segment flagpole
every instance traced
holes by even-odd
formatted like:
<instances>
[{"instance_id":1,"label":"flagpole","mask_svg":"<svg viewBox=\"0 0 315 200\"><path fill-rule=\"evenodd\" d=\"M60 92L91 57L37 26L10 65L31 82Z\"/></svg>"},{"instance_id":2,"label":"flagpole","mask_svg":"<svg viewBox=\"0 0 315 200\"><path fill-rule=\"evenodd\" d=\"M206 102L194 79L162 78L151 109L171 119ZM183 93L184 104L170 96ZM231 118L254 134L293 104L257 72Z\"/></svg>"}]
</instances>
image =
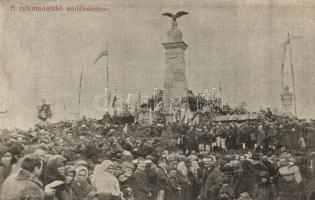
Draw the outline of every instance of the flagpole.
<instances>
[{"instance_id":1,"label":"flagpole","mask_svg":"<svg viewBox=\"0 0 315 200\"><path fill-rule=\"evenodd\" d=\"M292 56L291 45L291 43L289 47L290 49L289 48L290 52L289 50L290 55L291 69L292 80L293 90L294 108L295 116L296 117L297 117L297 113L296 102L296 96L295 85L294 70L292 60Z\"/></svg>"},{"instance_id":2,"label":"flagpole","mask_svg":"<svg viewBox=\"0 0 315 200\"><path fill-rule=\"evenodd\" d=\"M66 118L66 106L64 98L63 100L63 110L64 116L64 120L67 121Z\"/></svg>"},{"instance_id":3,"label":"flagpole","mask_svg":"<svg viewBox=\"0 0 315 200\"><path fill-rule=\"evenodd\" d=\"M108 46L108 42L106 43L107 49L107 63L106 72L107 80L106 78L107 81L107 85L106 86L108 89L109 85L109 59Z\"/></svg>"},{"instance_id":4,"label":"flagpole","mask_svg":"<svg viewBox=\"0 0 315 200\"><path fill-rule=\"evenodd\" d=\"M116 106L117 100L117 93L118 93L117 89L118 91L117 86L117 79L115 82L115 98L114 107L114 111L117 112L117 104Z\"/></svg>"},{"instance_id":5,"label":"flagpole","mask_svg":"<svg viewBox=\"0 0 315 200\"><path fill-rule=\"evenodd\" d=\"M223 109L223 101L222 88L222 84L220 80L220 90L221 104L221 109Z\"/></svg>"},{"instance_id":6,"label":"flagpole","mask_svg":"<svg viewBox=\"0 0 315 200\"><path fill-rule=\"evenodd\" d=\"M4 125L4 117L1 117L1 122L2 126L1 128L3 131ZM4 100L3 95L1 100L2 106L4 104ZM2 107L1 109L3 109Z\"/></svg>"},{"instance_id":7,"label":"flagpole","mask_svg":"<svg viewBox=\"0 0 315 200\"><path fill-rule=\"evenodd\" d=\"M81 105L80 107L81 99L81 92L82 84L83 74L84 64L82 64L81 72L80 77L79 83L79 87L78 102L78 114L77 112L78 116L78 119L80 119L80 109Z\"/></svg>"}]
</instances>

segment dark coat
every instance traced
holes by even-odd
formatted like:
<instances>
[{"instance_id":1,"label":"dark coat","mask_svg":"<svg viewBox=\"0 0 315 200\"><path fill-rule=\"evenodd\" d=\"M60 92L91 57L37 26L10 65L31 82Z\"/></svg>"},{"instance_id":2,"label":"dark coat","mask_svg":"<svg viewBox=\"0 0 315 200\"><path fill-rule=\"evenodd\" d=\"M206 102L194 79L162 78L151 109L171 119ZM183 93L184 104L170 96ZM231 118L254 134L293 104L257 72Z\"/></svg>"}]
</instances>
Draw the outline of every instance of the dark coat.
<instances>
[{"instance_id":1,"label":"dark coat","mask_svg":"<svg viewBox=\"0 0 315 200\"><path fill-rule=\"evenodd\" d=\"M196 200L198 199L199 191L200 191L199 176L197 173L196 175L190 170L188 170L188 178L191 184L188 189L188 195L189 195L188 199L191 200Z\"/></svg>"},{"instance_id":2,"label":"dark coat","mask_svg":"<svg viewBox=\"0 0 315 200\"><path fill-rule=\"evenodd\" d=\"M8 177L11 171L12 167L6 167L0 166L0 188L7 177Z\"/></svg>"},{"instance_id":3,"label":"dark coat","mask_svg":"<svg viewBox=\"0 0 315 200\"><path fill-rule=\"evenodd\" d=\"M235 191L237 198L241 193L248 192L251 197L252 195L254 190L254 186L258 183L259 183L259 178L257 174L255 172L252 165L246 161L243 165L243 169L239 171L238 172L236 177L236 186Z\"/></svg>"},{"instance_id":4,"label":"dark coat","mask_svg":"<svg viewBox=\"0 0 315 200\"><path fill-rule=\"evenodd\" d=\"M279 176L277 184L278 184L278 198L279 196L281 200L304 200L305 196L304 191L303 193L302 185L297 183L295 180L290 181L286 181L282 176Z\"/></svg>"},{"instance_id":5,"label":"dark coat","mask_svg":"<svg viewBox=\"0 0 315 200\"><path fill-rule=\"evenodd\" d=\"M253 199L258 200L276 200L276 189L274 185L275 184L268 183L264 184L262 183L258 183L260 184L256 184L254 190L253 195Z\"/></svg>"},{"instance_id":6,"label":"dark coat","mask_svg":"<svg viewBox=\"0 0 315 200\"><path fill-rule=\"evenodd\" d=\"M281 129L279 133L280 135L279 142L279 146L284 146L289 149L292 147L292 141L291 141L292 139L290 134L287 130L283 129L282 130Z\"/></svg>"},{"instance_id":7,"label":"dark coat","mask_svg":"<svg viewBox=\"0 0 315 200\"><path fill-rule=\"evenodd\" d=\"M261 130L259 130L257 134L257 146L260 147L258 146L263 146L265 142L266 136L265 131Z\"/></svg>"},{"instance_id":8,"label":"dark coat","mask_svg":"<svg viewBox=\"0 0 315 200\"><path fill-rule=\"evenodd\" d=\"M78 200L86 200L89 194L90 193L96 190L86 181L84 184L81 184L76 181L74 181L73 183L72 181L71 188L73 192L73 196L75 197L79 197Z\"/></svg>"},{"instance_id":9,"label":"dark coat","mask_svg":"<svg viewBox=\"0 0 315 200\"><path fill-rule=\"evenodd\" d=\"M8 177L12 169L12 165L11 165L8 167L3 166L0 162L0 188L7 177ZM9 150L10 149L6 146L4 146L0 145L0 158L4 156Z\"/></svg>"},{"instance_id":10,"label":"dark coat","mask_svg":"<svg viewBox=\"0 0 315 200\"><path fill-rule=\"evenodd\" d=\"M156 173L156 190L165 190L167 185L167 176L168 176L166 171L159 167L158 166Z\"/></svg>"},{"instance_id":11,"label":"dark coat","mask_svg":"<svg viewBox=\"0 0 315 200\"><path fill-rule=\"evenodd\" d=\"M190 190L189 189L190 185L191 185L187 176L184 176L179 173L177 173L178 182L180 186L181 190L180 191L180 200L192 200L190 199L189 198L189 194Z\"/></svg>"},{"instance_id":12,"label":"dark coat","mask_svg":"<svg viewBox=\"0 0 315 200\"><path fill-rule=\"evenodd\" d=\"M164 200L180 200L180 187L178 182L177 173L175 170L172 170L169 175L167 181L167 187L165 192L165 196Z\"/></svg>"},{"instance_id":13,"label":"dark coat","mask_svg":"<svg viewBox=\"0 0 315 200\"><path fill-rule=\"evenodd\" d=\"M144 171L140 170L136 170L136 171L134 174L134 196L136 200L146 200L148 199L148 195L151 193L151 189L149 186L149 178L147 174Z\"/></svg>"},{"instance_id":14,"label":"dark coat","mask_svg":"<svg viewBox=\"0 0 315 200\"><path fill-rule=\"evenodd\" d=\"M235 198L234 199L235 195L233 189L229 186L223 186L220 190L219 195L217 199L220 200L234 200Z\"/></svg>"},{"instance_id":15,"label":"dark coat","mask_svg":"<svg viewBox=\"0 0 315 200\"><path fill-rule=\"evenodd\" d=\"M206 200L213 199L218 196L222 183L222 174L219 168L215 167L212 167L208 172L205 180L202 185L200 195L200 199L202 200Z\"/></svg>"},{"instance_id":16,"label":"dark coat","mask_svg":"<svg viewBox=\"0 0 315 200\"><path fill-rule=\"evenodd\" d=\"M63 200L79 200L80 198L80 197L76 195L79 195L74 192L72 186L68 184L69 185L62 185L62 189L58 190L61 191L57 193L54 195L58 198L56 199Z\"/></svg>"}]
</instances>

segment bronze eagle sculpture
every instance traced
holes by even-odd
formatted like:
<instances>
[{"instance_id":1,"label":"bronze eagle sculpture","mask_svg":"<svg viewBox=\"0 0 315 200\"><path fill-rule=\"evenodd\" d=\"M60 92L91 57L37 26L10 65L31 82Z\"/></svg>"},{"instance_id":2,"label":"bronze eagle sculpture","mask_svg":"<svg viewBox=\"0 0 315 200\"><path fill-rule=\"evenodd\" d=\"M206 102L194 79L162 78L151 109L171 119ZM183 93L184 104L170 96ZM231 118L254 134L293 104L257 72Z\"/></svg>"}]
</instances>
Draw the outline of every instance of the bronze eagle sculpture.
<instances>
[{"instance_id":1,"label":"bronze eagle sculpture","mask_svg":"<svg viewBox=\"0 0 315 200\"><path fill-rule=\"evenodd\" d=\"M184 11L181 11L177 12L175 15L171 13L166 12L168 13L164 13L161 15L170 17L174 20L172 21L176 21L176 19L184 15L190 14L189 13Z\"/></svg>"}]
</instances>

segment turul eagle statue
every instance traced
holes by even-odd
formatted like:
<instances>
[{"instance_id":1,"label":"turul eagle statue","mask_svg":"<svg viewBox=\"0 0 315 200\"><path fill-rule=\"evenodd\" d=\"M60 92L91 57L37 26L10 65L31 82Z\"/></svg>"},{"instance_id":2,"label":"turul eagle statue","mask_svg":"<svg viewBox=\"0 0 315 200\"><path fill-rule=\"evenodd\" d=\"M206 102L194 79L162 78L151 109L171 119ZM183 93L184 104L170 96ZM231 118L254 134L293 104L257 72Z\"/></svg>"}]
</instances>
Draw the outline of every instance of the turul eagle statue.
<instances>
[{"instance_id":1,"label":"turul eagle statue","mask_svg":"<svg viewBox=\"0 0 315 200\"><path fill-rule=\"evenodd\" d=\"M180 11L178 12L174 15L175 14L169 13L167 12L162 14L163 16L167 16L172 18L174 22L175 20L176 22L176 19L184 15L190 14L189 13L184 11Z\"/></svg>"}]
</instances>

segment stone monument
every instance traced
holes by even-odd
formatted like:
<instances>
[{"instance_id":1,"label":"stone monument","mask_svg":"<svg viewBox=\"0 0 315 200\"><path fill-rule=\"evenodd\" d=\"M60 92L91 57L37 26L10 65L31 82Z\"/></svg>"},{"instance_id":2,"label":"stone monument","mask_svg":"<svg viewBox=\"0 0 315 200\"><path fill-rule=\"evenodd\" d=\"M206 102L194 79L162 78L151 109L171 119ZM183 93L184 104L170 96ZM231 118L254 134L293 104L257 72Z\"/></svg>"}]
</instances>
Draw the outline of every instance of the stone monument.
<instances>
[{"instance_id":1,"label":"stone monument","mask_svg":"<svg viewBox=\"0 0 315 200\"><path fill-rule=\"evenodd\" d=\"M283 90L283 93L281 95L281 101L283 109L282 113L287 116L293 116L291 111L293 103L293 95L290 91L288 86L285 86Z\"/></svg>"},{"instance_id":2,"label":"stone monument","mask_svg":"<svg viewBox=\"0 0 315 200\"><path fill-rule=\"evenodd\" d=\"M172 24L170 29L167 33L167 41L162 44L165 49L165 63L166 65L164 79L163 93L167 102L166 108L169 104L171 102L170 99L178 98L178 99L182 97L187 96L187 89L188 91L186 72L184 55L185 51L188 46L182 39L182 32L178 28L176 19L184 15L188 14L187 12L181 11L174 15L170 13L165 13L161 15L167 16L172 18Z\"/></svg>"}]
</instances>

